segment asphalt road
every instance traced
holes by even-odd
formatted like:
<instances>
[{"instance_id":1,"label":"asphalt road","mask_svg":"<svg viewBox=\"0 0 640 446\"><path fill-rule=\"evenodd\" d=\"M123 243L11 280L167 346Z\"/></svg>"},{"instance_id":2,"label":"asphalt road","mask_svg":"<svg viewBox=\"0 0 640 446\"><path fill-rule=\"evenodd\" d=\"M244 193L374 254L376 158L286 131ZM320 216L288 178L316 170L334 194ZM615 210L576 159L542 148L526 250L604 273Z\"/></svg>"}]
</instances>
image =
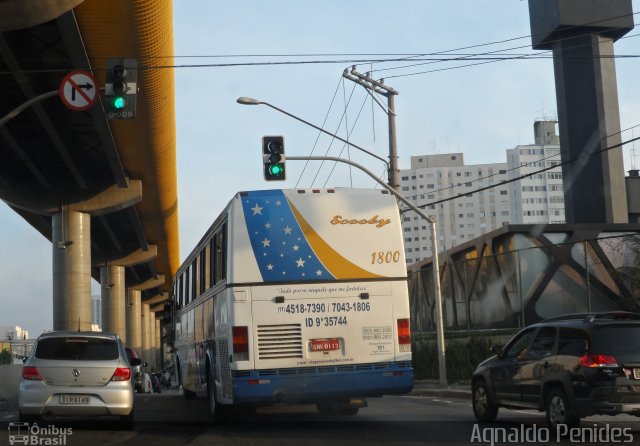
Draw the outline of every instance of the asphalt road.
<instances>
[{"instance_id":1,"label":"asphalt road","mask_svg":"<svg viewBox=\"0 0 640 446\"><path fill-rule=\"evenodd\" d=\"M39 434L39 444L53 444L80 445L134 445L138 446L201 445L304 445L414 445L491 444L492 437L495 444L558 444L556 433L547 431L543 415L535 411L517 412L501 409L497 423L480 425L475 422L469 401L465 399L418 396L400 396L369 400L369 407L361 409L359 414L354 416L320 416L314 406L279 406L261 409L251 418L214 425L209 422L206 401L202 399L187 401L175 393L136 395L137 424L133 431L119 430L113 421L88 419L70 422L63 420L50 420ZM632 417L595 417L584 421L573 442L569 439L562 440L561 444L640 444L640 420ZM10 434L15 434L16 414L5 414L0 420L0 445L10 445ZM612 433L620 433L614 439ZM621 441L603 441L617 439Z\"/></svg>"}]
</instances>

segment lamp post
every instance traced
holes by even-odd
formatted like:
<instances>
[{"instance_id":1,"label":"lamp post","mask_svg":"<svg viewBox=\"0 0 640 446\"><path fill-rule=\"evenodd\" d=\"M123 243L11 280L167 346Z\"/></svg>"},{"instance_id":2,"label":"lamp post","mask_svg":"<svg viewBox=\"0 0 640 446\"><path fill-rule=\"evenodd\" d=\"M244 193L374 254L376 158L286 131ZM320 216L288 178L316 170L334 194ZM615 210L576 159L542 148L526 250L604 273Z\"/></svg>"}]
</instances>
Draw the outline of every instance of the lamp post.
<instances>
[{"instance_id":1,"label":"lamp post","mask_svg":"<svg viewBox=\"0 0 640 446\"><path fill-rule=\"evenodd\" d=\"M305 124L332 137L369 155L383 162L389 169L389 163L383 158L367 150L324 129L299 117L292 114L269 103L248 97L239 97L236 102L243 105L265 105Z\"/></svg>"},{"instance_id":2,"label":"lamp post","mask_svg":"<svg viewBox=\"0 0 640 446\"><path fill-rule=\"evenodd\" d=\"M437 335L437 344L439 369L440 385L443 387L447 387L443 316L443 309L440 280L439 275L439 267L437 243L436 224L435 218L427 215L396 191L392 186L381 181L373 174L363 167L351 161L340 158L330 157L299 157L291 156L286 159L295 160L327 160L341 162L357 167L379 183L406 205L427 221L431 226L433 261L433 269L434 291L436 301ZM385 160L365 149L323 129L311 123L269 103L248 97L239 97L236 102L243 105L265 105L297 120L335 138L384 162L388 169L390 164Z\"/></svg>"}]
</instances>

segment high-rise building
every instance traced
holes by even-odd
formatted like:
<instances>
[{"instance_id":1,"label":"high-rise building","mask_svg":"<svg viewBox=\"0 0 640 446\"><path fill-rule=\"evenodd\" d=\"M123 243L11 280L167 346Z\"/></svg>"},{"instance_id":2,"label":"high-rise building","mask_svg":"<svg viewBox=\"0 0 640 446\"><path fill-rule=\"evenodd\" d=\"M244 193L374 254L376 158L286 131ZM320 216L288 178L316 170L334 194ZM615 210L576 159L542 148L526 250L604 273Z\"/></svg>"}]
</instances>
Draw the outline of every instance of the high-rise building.
<instances>
[{"instance_id":1,"label":"high-rise building","mask_svg":"<svg viewBox=\"0 0 640 446\"><path fill-rule=\"evenodd\" d=\"M565 223L563 182L562 177L559 138L555 130L555 121L539 121L534 124L535 144L518 146L507 151L509 179L519 178L529 174L529 176L510 183L511 213L514 224L558 223ZM538 171L548 168L553 168L542 172Z\"/></svg>"},{"instance_id":2,"label":"high-rise building","mask_svg":"<svg viewBox=\"0 0 640 446\"><path fill-rule=\"evenodd\" d=\"M417 206L423 207L426 213L435 217L439 251L445 250L466 242L506 224L541 223L564 223L564 209L561 167L539 173L533 172L560 164L560 150L554 121L538 121L534 124L535 144L516 147L507 151L507 163L465 165L463 153L457 153L411 156L411 169L400 170L401 193ZM428 223L411 211L405 211L402 216L406 259L408 264L416 263L432 256L431 230ZM529 173L528 178L516 179Z\"/></svg>"}]
</instances>

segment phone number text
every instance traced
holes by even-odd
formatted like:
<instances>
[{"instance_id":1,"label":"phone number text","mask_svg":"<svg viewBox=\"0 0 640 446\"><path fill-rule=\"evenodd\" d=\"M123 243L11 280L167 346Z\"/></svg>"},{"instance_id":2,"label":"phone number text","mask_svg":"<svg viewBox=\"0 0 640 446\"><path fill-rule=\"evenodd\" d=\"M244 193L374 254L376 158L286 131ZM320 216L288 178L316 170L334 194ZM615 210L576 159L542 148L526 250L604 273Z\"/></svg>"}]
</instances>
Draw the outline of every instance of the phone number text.
<instances>
[{"instance_id":1,"label":"phone number text","mask_svg":"<svg viewBox=\"0 0 640 446\"><path fill-rule=\"evenodd\" d=\"M278 307L278 313L301 314L313 314L330 312L335 313L362 312L366 312L371 311L371 306L370 302L332 302L328 303L300 303L283 305Z\"/></svg>"}]
</instances>

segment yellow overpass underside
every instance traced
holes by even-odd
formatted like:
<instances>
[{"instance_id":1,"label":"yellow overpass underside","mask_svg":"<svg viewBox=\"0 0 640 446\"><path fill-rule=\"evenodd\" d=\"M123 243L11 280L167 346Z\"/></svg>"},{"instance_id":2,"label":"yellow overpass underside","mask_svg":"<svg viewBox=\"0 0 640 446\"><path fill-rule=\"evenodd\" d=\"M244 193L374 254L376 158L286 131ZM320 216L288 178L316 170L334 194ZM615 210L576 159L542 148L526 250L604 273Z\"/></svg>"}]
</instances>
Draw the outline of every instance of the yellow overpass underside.
<instances>
[{"instance_id":1,"label":"yellow overpass underside","mask_svg":"<svg viewBox=\"0 0 640 446\"><path fill-rule=\"evenodd\" d=\"M173 0L84 0L74 11L91 65L97 78L98 85L104 85L104 68L109 57L132 57L137 59L139 68L138 75L137 115L135 119L110 121L113 136L126 173L133 179L142 180L143 200L136 207L140 216L148 243L158 245L157 270L167 278L163 289L169 290L173 276L179 265L178 213L177 192L175 109L174 72L172 68L151 68L173 64Z\"/></svg>"}]
</instances>

